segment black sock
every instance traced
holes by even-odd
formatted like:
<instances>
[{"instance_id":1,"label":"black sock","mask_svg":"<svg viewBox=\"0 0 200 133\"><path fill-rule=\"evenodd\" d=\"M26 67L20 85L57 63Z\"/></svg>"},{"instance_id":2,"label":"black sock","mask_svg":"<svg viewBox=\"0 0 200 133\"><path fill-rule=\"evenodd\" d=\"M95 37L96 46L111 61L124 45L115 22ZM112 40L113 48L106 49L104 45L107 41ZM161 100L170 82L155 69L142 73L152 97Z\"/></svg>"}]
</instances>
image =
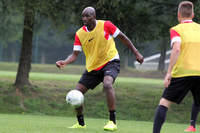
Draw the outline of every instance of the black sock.
<instances>
[{"instance_id":1,"label":"black sock","mask_svg":"<svg viewBox=\"0 0 200 133\"><path fill-rule=\"evenodd\" d=\"M117 111L113 110L108 111L110 112L110 121L113 121L116 125L116 112Z\"/></svg>"},{"instance_id":2,"label":"black sock","mask_svg":"<svg viewBox=\"0 0 200 133\"><path fill-rule=\"evenodd\" d=\"M153 129L153 133L160 133L161 128L163 123L164 123L166 116L166 115L168 108L162 105L159 105L157 108L156 114L155 115Z\"/></svg>"},{"instance_id":3,"label":"black sock","mask_svg":"<svg viewBox=\"0 0 200 133\"><path fill-rule=\"evenodd\" d=\"M198 106L194 104L192 106L191 117L191 121L190 122L192 127L193 125L194 129L196 125L196 121L200 108L200 106Z\"/></svg>"},{"instance_id":4,"label":"black sock","mask_svg":"<svg viewBox=\"0 0 200 133\"><path fill-rule=\"evenodd\" d=\"M82 115L77 115L77 119L79 124L80 125L84 126L85 125L84 120L84 116Z\"/></svg>"}]
</instances>

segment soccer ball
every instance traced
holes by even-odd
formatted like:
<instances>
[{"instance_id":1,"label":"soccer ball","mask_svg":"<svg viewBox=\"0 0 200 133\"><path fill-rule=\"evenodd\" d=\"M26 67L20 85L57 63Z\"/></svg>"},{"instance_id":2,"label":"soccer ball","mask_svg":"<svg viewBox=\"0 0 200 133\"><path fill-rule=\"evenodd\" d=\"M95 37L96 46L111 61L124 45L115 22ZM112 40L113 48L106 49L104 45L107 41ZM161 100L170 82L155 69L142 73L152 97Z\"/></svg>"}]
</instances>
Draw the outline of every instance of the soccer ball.
<instances>
[{"instance_id":1,"label":"soccer ball","mask_svg":"<svg viewBox=\"0 0 200 133\"><path fill-rule=\"evenodd\" d=\"M84 97L82 93L83 92L81 92L77 90L72 90L68 92L66 96L66 99L67 103L71 104L71 105L76 107L82 105L84 101Z\"/></svg>"}]
</instances>

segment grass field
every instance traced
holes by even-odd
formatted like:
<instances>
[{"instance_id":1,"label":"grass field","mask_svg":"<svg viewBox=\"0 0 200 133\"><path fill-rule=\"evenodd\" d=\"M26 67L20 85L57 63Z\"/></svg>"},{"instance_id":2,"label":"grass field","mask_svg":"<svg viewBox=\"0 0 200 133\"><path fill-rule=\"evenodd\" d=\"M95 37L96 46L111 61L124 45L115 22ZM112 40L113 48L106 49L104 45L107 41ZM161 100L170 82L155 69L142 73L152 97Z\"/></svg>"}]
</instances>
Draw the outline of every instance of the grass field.
<instances>
[{"instance_id":1,"label":"grass field","mask_svg":"<svg viewBox=\"0 0 200 133\"><path fill-rule=\"evenodd\" d=\"M23 110L19 105L20 98L15 95L15 88L11 85L14 83L16 72L5 70L0 70L0 113L19 113L24 112L30 114L64 116L70 116L73 114L73 110L66 104L65 99L66 94L69 90L74 88L76 84L80 77L80 75L76 74L49 73L30 72L30 80L33 85L36 86L36 93L29 93L25 88L25 95L24 104L27 110ZM157 105L161 96L163 89L163 82L161 79L139 78L122 77L118 77L114 86L116 94L116 98L117 114L118 119L127 120L133 120L152 121L155 111ZM100 85L92 91L89 91L85 96L85 114L87 117L98 118L107 118L108 116L107 107L104 94L102 90L102 85ZM167 122L187 123L189 122L192 99L190 94L190 97L187 97L180 106L175 105L169 110L169 114L167 118Z\"/></svg>"},{"instance_id":2,"label":"grass field","mask_svg":"<svg viewBox=\"0 0 200 133\"><path fill-rule=\"evenodd\" d=\"M103 129L104 124L106 123L106 119L96 119L86 118L85 120L87 125L87 129L70 129L66 128L68 127L75 123L75 118L69 117L46 116L26 115L20 114L22 115L16 115L0 114L0 133L107 133ZM131 121L122 120L118 120L118 130L114 132L117 133L151 133L152 131L152 122ZM183 133L183 130L188 126L184 124L165 123L163 127L163 129L161 133Z\"/></svg>"},{"instance_id":3,"label":"grass field","mask_svg":"<svg viewBox=\"0 0 200 133\"><path fill-rule=\"evenodd\" d=\"M84 113L86 118L86 122L88 126L88 130L69 130L67 127L75 123L75 118L71 118L74 114L73 110L70 106L66 104L65 99L66 94L69 90L74 88L82 73L85 67L79 66L69 66L65 69L61 70L56 69L54 65L33 65L30 75L30 82L34 87L35 93L31 93L28 88L24 88L24 105L26 109L21 108L19 105L21 97L16 96L15 86L13 86L16 76L16 72L17 64L9 63L0 63L0 133L102 133L104 132L102 128L106 122L108 116L107 105L105 99L105 95L102 89L102 85L100 85L93 90L88 92L85 96L84 107ZM158 72L136 72L132 68L128 72L122 71L121 74L117 79L114 85L116 95L117 117L119 130L116 133L152 133L152 123L155 111L163 90L163 79L149 78L152 76L158 77L162 74ZM191 93L182 103L181 105L173 105L173 107L169 109L167 116L166 122L169 122L164 125L162 133L183 133L183 130L189 125L179 124L168 124L171 122L180 123L189 123L192 100ZM136 76L138 73L140 76ZM89 119L94 118L96 119Z\"/></svg>"},{"instance_id":4,"label":"grass field","mask_svg":"<svg viewBox=\"0 0 200 133\"><path fill-rule=\"evenodd\" d=\"M69 74L63 74L47 73L39 73L34 72L30 73L30 80L51 80L68 81L77 81L79 80L81 75ZM138 78L118 77L116 81L117 82L129 83L146 84L150 84L161 85L163 84L163 80L159 79L142 78ZM1 78L2 77L14 79L16 75L16 72L8 71L0 71Z\"/></svg>"},{"instance_id":5,"label":"grass field","mask_svg":"<svg viewBox=\"0 0 200 133\"><path fill-rule=\"evenodd\" d=\"M80 75L84 72L85 68L85 66L83 65L68 65L63 69L59 69L54 65L56 64L31 64L31 72L38 73L51 73L68 74L76 74ZM126 67L128 68L120 68L120 69L119 77L135 77L152 78L156 78L163 79L165 72L157 71L139 71L131 67ZM11 71L16 72L18 67L18 63L8 62L0 62L0 70L3 71Z\"/></svg>"}]
</instances>

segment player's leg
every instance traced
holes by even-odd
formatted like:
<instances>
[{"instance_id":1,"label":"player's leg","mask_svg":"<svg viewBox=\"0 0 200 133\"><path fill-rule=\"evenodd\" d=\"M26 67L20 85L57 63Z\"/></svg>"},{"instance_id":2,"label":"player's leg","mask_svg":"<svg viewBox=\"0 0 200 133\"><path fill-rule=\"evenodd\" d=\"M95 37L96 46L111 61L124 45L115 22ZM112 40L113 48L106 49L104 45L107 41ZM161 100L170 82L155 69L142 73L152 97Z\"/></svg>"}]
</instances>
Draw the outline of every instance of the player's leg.
<instances>
[{"instance_id":1,"label":"player's leg","mask_svg":"<svg viewBox=\"0 0 200 133\"><path fill-rule=\"evenodd\" d=\"M75 108L76 112L76 116L78 121L79 122L70 127L68 128L86 128L86 126L84 120L83 110L83 106L82 105L79 107ZM78 83L76 87L76 89L80 91L84 94L86 93L88 89L82 84L80 83Z\"/></svg>"},{"instance_id":2,"label":"player's leg","mask_svg":"<svg viewBox=\"0 0 200 133\"><path fill-rule=\"evenodd\" d=\"M93 89L102 81L99 78L98 73L94 72L89 72L85 71L82 76L80 80L79 81L79 82L76 87L76 89L80 91L84 94L89 90L87 89ZM76 114L78 122L78 123L71 127L71 128L75 127L73 128L83 128L81 127L85 128L86 127L85 125L83 111L83 107L81 104L81 106L76 108L75 111L76 109Z\"/></svg>"},{"instance_id":3,"label":"player's leg","mask_svg":"<svg viewBox=\"0 0 200 133\"><path fill-rule=\"evenodd\" d=\"M196 123L197 117L200 109L200 105L199 107L198 105L194 103L192 104L191 117L190 121L190 125L187 129L183 130L187 132L192 132L196 131Z\"/></svg>"},{"instance_id":4,"label":"player's leg","mask_svg":"<svg viewBox=\"0 0 200 133\"><path fill-rule=\"evenodd\" d=\"M166 118L166 116L168 109L170 106L172 102L164 98L161 98L160 102L157 108L155 115L153 129L153 133L160 133L161 128Z\"/></svg>"},{"instance_id":5,"label":"player's leg","mask_svg":"<svg viewBox=\"0 0 200 133\"><path fill-rule=\"evenodd\" d=\"M190 87L190 83L187 78L172 78L170 84L164 91L162 97L158 106L156 110L155 116L154 118L153 133L160 133L162 126L165 121L167 112L172 102L179 104L181 102L188 92Z\"/></svg>"},{"instance_id":6,"label":"player's leg","mask_svg":"<svg viewBox=\"0 0 200 133\"><path fill-rule=\"evenodd\" d=\"M112 85L114 80L113 77L112 77L108 75L104 77L103 84L103 88L106 95L107 103L110 115L109 114L110 118L109 116L110 121L104 126L104 130L113 131L117 129L116 121L116 117L115 102L115 94L114 89Z\"/></svg>"},{"instance_id":7,"label":"player's leg","mask_svg":"<svg viewBox=\"0 0 200 133\"><path fill-rule=\"evenodd\" d=\"M192 125L195 129L197 117L200 110L200 106L194 103L192 106L191 117L191 127Z\"/></svg>"},{"instance_id":8,"label":"player's leg","mask_svg":"<svg viewBox=\"0 0 200 133\"><path fill-rule=\"evenodd\" d=\"M85 125L83 111L83 106L82 105L79 107L75 108L76 112L76 114L79 125L84 126ZM82 84L78 83L76 87L76 89L80 91L84 94L86 93L88 89Z\"/></svg>"},{"instance_id":9,"label":"player's leg","mask_svg":"<svg viewBox=\"0 0 200 133\"><path fill-rule=\"evenodd\" d=\"M113 82L113 78L110 76L108 75L104 77L103 85L104 93L105 91L107 101L108 107L110 114L110 120L114 122L115 123L116 123L116 119L115 112L116 114L115 109L115 94L113 86L112 87Z\"/></svg>"},{"instance_id":10,"label":"player's leg","mask_svg":"<svg viewBox=\"0 0 200 133\"><path fill-rule=\"evenodd\" d=\"M115 80L118 75L120 67L120 62L119 60L116 60L109 62L103 69L102 71L104 72L103 84L103 88L106 95L107 103L109 111L109 117L110 121L104 126L104 130L107 130L112 131L117 129L116 120L116 116L115 99L115 92L113 86L113 84Z\"/></svg>"},{"instance_id":11,"label":"player's leg","mask_svg":"<svg viewBox=\"0 0 200 133\"><path fill-rule=\"evenodd\" d=\"M196 122L198 114L200 110L200 102L199 104L200 98L199 100L200 94L200 90L199 90L200 88L198 83L200 82L200 77L194 77L194 80L190 81L193 82L193 86L192 86L191 90L194 100L194 102L192 106L191 115L190 126L186 129L185 130L185 131L192 132L196 131Z\"/></svg>"}]
</instances>

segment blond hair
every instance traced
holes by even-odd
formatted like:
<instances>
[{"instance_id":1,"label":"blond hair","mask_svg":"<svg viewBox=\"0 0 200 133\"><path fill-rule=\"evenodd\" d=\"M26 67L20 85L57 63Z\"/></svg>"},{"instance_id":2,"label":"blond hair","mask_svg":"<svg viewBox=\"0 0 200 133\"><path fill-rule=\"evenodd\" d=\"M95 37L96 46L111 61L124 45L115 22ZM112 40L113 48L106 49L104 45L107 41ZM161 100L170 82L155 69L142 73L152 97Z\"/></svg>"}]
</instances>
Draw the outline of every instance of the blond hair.
<instances>
[{"instance_id":1,"label":"blond hair","mask_svg":"<svg viewBox=\"0 0 200 133\"><path fill-rule=\"evenodd\" d=\"M189 18L193 16L194 12L194 8L193 10L194 6L193 8L193 3L189 1L184 1L180 3L178 9L179 14L180 12L181 17L185 18Z\"/></svg>"}]
</instances>

